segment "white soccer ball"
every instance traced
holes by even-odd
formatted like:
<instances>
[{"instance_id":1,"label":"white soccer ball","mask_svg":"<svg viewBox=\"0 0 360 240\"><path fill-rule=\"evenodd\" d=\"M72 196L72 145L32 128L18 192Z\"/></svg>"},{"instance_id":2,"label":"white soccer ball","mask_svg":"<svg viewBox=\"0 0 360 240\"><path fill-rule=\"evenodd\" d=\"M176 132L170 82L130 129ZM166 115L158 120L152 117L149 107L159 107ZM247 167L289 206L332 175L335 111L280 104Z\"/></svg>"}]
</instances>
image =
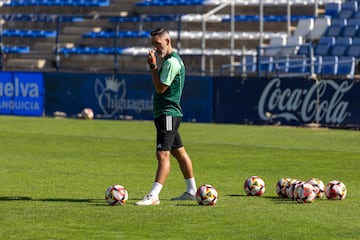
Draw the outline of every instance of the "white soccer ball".
<instances>
[{"instance_id":1,"label":"white soccer ball","mask_svg":"<svg viewBox=\"0 0 360 240\"><path fill-rule=\"evenodd\" d=\"M216 204L218 199L218 193L214 186L213 186L209 184L203 184L205 185L201 185L197 190L196 195L196 201L197 201L199 205L207 206L211 206Z\"/></svg>"},{"instance_id":2,"label":"white soccer ball","mask_svg":"<svg viewBox=\"0 0 360 240\"><path fill-rule=\"evenodd\" d=\"M113 206L116 205L125 205L127 200L128 200L128 192L124 186L120 185L113 185L109 187L108 188L105 193L105 199L108 204Z\"/></svg>"},{"instance_id":3,"label":"white soccer ball","mask_svg":"<svg viewBox=\"0 0 360 240\"><path fill-rule=\"evenodd\" d=\"M92 109L90 108L84 108L81 113L82 118L86 119L87 120L92 120L94 117L94 113Z\"/></svg>"},{"instance_id":4,"label":"white soccer ball","mask_svg":"<svg viewBox=\"0 0 360 240\"><path fill-rule=\"evenodd\" d=\"M262 196L264 193L266 188L265 187L265 183L263 179L261 177L257 176L252 176L248 178L247 178L244 183L244 188L243 186L245 193L249 196Z\"/></svg>"},{"instance_id":5,"label":"white soccer ball","mask_svg":"<svg viewBox=\"0 0 360 240\"><path fill-rule=\"evenodd\" d=\"M309 183L305 182L301 182L301 183L296 184L294 191L294 199L299 203L311 203L315 201L317 195L316 194L314 187Z\"/></svg>"},{"instance_id":6,"label":"white soccer ball","mask_svg":"<svg viewBox=\"0 0 360 240\"><path fill-rule=\"evenodd\" d=\"M318 178L311 178L306 182L309 183L314 187L317 198L319 198L323 196L325 191L325 186L323 182L323 181Z\"/></svg>"},{"instance_id":7,"label":"white soccer ball","mask_svg":"<svg viewBox=\"0 0 360 240\"><path fill-rule=\"evenodd\" d=\"M326 197L330 200L342 200L346 198L347 193L347 189L345 185L342 181L336 180L332 180L326 185L325 189L325 193Z\"/></svg>"},{"instance_id":8,"label":"white soccer ball","mask_svg":"<svg viewBox=\"0 0 360 240\"><path fill-rule=\"evenodd\" d=\"M282 177L284 178L279 179L277 183L276 184L276 192L279 197L283 198L287 198L286 192L286 188L289 183L291 180L291 178L286 177Z\"/></svg>"},{"instance_id":9,"label":"white soccer ball","mask_svg":"<svg viewBox=\"0 0 360 240\"><path fill-rule=\"evenodd\" d=\"M298 179L291 179L288 183L286 187L286 195L289 199L294 200L295 200L295 198L294 194L295 188L297 184L302 183L302 181Z\"/></svg>"}]
</instances>

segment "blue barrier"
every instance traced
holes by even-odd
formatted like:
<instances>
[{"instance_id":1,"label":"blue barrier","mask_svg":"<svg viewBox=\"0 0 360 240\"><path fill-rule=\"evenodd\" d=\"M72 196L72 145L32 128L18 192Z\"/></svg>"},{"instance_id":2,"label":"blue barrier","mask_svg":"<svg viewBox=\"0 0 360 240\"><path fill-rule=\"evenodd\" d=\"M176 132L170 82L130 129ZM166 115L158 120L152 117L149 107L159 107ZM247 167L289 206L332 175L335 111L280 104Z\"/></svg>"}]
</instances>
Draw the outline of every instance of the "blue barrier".
<instances>
[{"instance_id":1,"label":"blue barrier","mask_svg":"<svg viewBox=\"0 0 360 240\"><path fill-rule=\"evenodd\" d=\"M188 76L185 85L182 102L184 113L183 121L194 122L209 122L266 125L270 124L289 125L303 125L315 123L330 127L360 127L360 103L359 99L360 83L356 81L324 79L316 81L305 78L262 78L250 77L243 79L236 77L218 77ZM152 120L152 101L154 91L150 75L135 74L87 74L51 72L40 73L0 72L0 114L31 116L40 116L44 114L51 116L57 111L65 112L69 117L76 117L84 107L91 107L96 114L95 118L112 119L123 119Z\"/></svg>"},{"instance_id":2,"label":"blue barrier","mask_svg":"<svg viewBox=\"0 0 360 240\"><path fill-rule=\"evenodd\" d=\"M325 79L317 82L303 78L275 78L271 79L265 78L249 78L241 81L237 78L219 77L214 79L214 86L216 98L214 109L214 121L218 123L264 124L301 125L316 123L324 126L335 127L359 125L360 121L360 105L358 92L360 91L360 85L357 81Z\"/></svg>"},{"instance_id":3,"label":"blue barrier","mask_svg":"<svg viewBox=\"0 0 360 240\"><path fill-rule=\"evenodd\" d=\"M14 115L35 116L43 116L44 94L43 78L42 73L22 73L0 72L0 114Z\"/></svg>"}]
</instances>

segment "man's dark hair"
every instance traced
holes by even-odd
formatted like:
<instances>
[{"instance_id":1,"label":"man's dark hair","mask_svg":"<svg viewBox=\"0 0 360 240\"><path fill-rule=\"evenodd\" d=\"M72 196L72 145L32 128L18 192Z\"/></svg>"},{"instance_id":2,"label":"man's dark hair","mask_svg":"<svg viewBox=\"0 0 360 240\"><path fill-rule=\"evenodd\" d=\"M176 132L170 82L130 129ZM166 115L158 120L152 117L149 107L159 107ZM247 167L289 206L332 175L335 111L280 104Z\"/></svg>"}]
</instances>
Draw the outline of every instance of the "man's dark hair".
<instances>
[{"instance_id":1,"label":"man's dark hair","mask_svg":"<svg viewBox=\"0 0 360 240\"><path fill-rule=\"evenodd\" d=\"M162 27L158 28L154 30L151 32L151 36L162 35L165 33L168 33L169 34L168 30L166 28Z\"/></svg>"}]
</instances>

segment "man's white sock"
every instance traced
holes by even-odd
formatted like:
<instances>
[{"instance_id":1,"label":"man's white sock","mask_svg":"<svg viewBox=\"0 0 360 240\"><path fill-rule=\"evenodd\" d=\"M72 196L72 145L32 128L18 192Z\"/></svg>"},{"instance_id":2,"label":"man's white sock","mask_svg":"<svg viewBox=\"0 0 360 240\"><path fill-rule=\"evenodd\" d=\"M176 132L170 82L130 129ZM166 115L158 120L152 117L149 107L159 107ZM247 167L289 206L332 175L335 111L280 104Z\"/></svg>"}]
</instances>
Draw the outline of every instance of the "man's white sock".
<instances>
[{"instance_id":1,"label":"man's white sock","mask_svg":"<svg viewBox=\"0 0 360 240\"><path fill-rule=\"evenodd\" d=\"M185 179L186 185L186 192L191 193L189 194L195 195L197 190L196 185L195 179L194 177L192 178Z\"/></svg>"},{"instance_id":2,"label":"man's white sock","mask_svg":"<svg viewBox=\"0 0 360 240\"><path fill-rule=\"evenodd\" d=\"M162 189L163 185L157 182L154 182L151 190L149 194L151 194L153 197L158 198L159 195Z\"/></svg>"}]
</instances>

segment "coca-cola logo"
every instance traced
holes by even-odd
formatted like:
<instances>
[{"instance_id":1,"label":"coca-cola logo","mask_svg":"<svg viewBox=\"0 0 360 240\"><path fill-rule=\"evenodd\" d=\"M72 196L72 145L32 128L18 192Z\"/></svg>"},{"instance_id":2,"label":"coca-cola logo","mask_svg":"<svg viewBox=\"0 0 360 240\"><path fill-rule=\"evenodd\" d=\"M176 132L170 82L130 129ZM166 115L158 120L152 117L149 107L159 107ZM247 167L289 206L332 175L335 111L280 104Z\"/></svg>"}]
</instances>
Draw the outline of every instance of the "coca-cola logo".
<instances>
[{"instance_id":1,"label":"coca-cola logo","mask_svg":"<svg viewBox=\"0 0 360 240\"><path fill-rule=\"evenodd\" d=\"M344 96L352 87L354 83L347 81L343 81L339 84L332 80L325 80L317 81L308 89L302 89L298 88L294 89L286 88L281 88L281 81L279 78L275 78L266 85L261 94L258 106L258 112L260 119L265 120L284 119L288 121L307 122L321 122L335 124L340 124L351 114L348 110L349 102L344 100ZM328 96L332 95L330 99L325 99L325 92Z\"/></svg>"}]
</instances>

